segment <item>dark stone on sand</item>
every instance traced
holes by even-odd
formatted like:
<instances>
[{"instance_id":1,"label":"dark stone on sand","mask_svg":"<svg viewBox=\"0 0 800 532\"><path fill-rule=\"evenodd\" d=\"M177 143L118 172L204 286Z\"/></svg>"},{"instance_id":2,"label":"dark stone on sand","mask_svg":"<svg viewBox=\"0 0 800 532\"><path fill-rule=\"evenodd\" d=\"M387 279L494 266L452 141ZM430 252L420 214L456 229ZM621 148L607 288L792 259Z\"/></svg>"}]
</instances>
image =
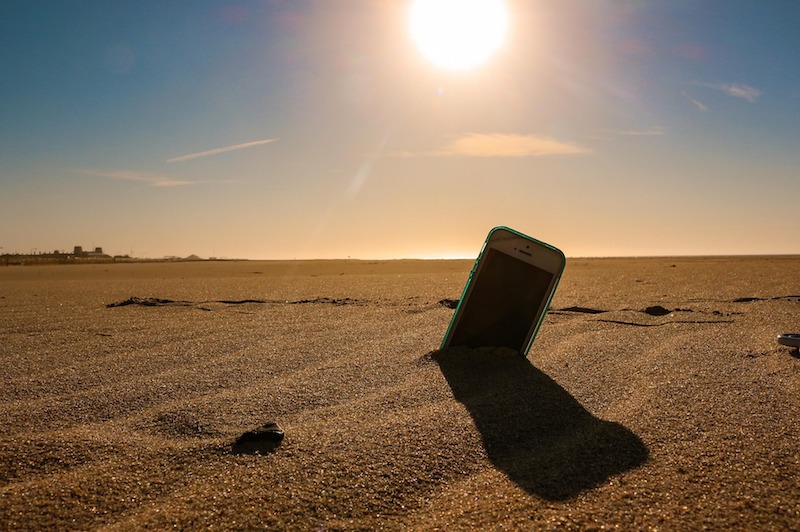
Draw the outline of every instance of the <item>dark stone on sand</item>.
<instances>
[{"instance_id":1,"label":"dark stone on sand","mask_svg":"<svg viewBox=\"0 0 800 532\"><path fill-rule=\"evenodd\" d=\"M571 307L563 308L562 311L567 312L572 312L590 314L597 314L606 312L606 311L598 309L589 308L585 307L573 306Z\"/></svg>"},{"instance_id":2,"label":"dark stone on sand","mask_svg":"<svg viewBox=\"0 0 800 532\"><path fill-rule=\"evenodd\" d=\"M268 422L260 427L242 434L233 445L233 452L237 454L250 454L274 451L282 442L284 438L284 430L275 422Z\"/></svg>"},{"instance_id":3,"label":"dark stone on sand","mask_svg":"<svg viewBox=\"0 0 800 532\"><path fill-rule=\"evenodd\" d=\"M126 300L107 304L106 307L111 308L131 305L152 306L150 307L158 306L175 305L186 306L190 304L190 302L184 301L179 301L167 299L155 298L140 298L135 296Z\"/></svg>"},{"instance_id":4,"label":"dark stone on sand","mask_svg":"<svg viewBox=\"0 0 800 532\"><path fill-rule=\"evenodd\" d=\"M280 426L275 422L269 422L264 425L256 429L244 433L237 439L237 443L259 442L266 441L277 443L281 443L284 437L284 432Z\"/></svg>"},{"instance_id":5,"label":"dark stone on sand","mask_svg":"<svg viewBox=\"0 0 800 532\"><path fill-rule=\"evenodd\" d=\"M294 301L286 302L292 304L329 304L337 306L341 306L353 304L359 304L358 300L347 297L343 298L317 297L318 298L307 299L303 299Z\"/></svg>"},{"instance_id":6,"label":"dark stone on sand","mask_svg":"<svg viewBox=\"0 0 800 532\"><path fill-rule=\"evenodd\" d=\"M672 311L664 307L659 305L651 306L644 309L643 312L649 315L654 316L663 316L672 313Z\"/></svg>"},{"instance_id":7,"label":"dark stone on sand","mask_svg":"<svg viewBox=\"0 0 800 532\"><path fill-rule=\"evenodd\" d=\"M459 300L457 299L452 299L447 298L440 300L438 303L439 305L447 308L454 309L458 306Z\"/></svg>"}]
</instances>

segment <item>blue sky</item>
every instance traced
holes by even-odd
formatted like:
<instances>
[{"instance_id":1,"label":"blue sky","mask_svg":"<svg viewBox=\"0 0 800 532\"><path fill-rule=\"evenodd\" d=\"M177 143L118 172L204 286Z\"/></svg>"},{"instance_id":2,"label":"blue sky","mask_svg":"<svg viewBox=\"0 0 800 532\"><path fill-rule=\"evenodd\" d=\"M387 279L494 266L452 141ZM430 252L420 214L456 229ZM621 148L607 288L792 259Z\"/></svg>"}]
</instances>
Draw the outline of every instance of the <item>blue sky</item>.
<instances>
[{"instance_id":1,"label":"blue sky","mask_svg":"<svg viewBox=\"0 0 800 532\"><path fill-rule=\"evenodd\" d=\"M0 252L50 251L80 245L142 256L189 255L253 258L382 258L474 256L491 226L505 224L561 247L568 256L800 253L796 201L800 194L800 2L507 0L509 28L503 45L483 65L453 72L429 62L409 36L408 2L398 0L276 1L255 2L4 2L0 10L0 229Z\"/></svg>"}]
</instances>

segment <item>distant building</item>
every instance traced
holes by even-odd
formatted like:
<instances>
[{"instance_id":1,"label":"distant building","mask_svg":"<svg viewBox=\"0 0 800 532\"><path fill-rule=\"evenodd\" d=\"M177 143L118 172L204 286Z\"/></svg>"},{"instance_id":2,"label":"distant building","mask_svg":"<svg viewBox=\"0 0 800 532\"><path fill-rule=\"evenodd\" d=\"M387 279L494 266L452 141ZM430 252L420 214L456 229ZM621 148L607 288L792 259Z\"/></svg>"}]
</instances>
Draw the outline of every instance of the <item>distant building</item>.
<instances>
[{"instance_id":1,"label":"distant building","mask_svg":"<svg viewBox=\"0 0 800 532\"><path fill-rule=\"evenodd\" d=\"M74 246L74 250L73 254L75 258L111 258L111 257L103 253L102 247L95 247L94 251L83 251L82 246Z\"/></svg>"},{"instance_id":2,"label":"distant building","mask_svg":"<svg viewBox=\"0 0 800 532\"><path fill-rule=\"evenodd\" d=\"M104 253L101 247L95 247L93 251L84 251L82 246L74 246L72 254L56 250L51 253L7 254L0 255L0 264L5 266L12 265L55 264L84 263L95 263L114 262L114 258Z\"/></svg>"}]
</instances>

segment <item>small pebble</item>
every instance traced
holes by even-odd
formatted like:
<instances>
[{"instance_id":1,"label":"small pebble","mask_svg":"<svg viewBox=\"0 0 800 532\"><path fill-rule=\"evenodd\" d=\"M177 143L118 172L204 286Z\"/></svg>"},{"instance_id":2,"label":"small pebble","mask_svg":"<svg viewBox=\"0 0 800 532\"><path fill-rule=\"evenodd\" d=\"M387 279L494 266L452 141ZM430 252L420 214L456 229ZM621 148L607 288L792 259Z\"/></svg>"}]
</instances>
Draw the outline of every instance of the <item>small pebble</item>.
<instances>
[{"instance_id":1,"label":"small pebble","mask_svg":"<svg viewBox=\"0 0 800 532\"><path fill-rule=\"evenodd\" d=\"M652 316L662 316L670 314L672 311L662 306L657 305L655 306L650 306L646 308L643 312Z\"/></svg>"},{"instance_id":2,"label":"small pebble","mask_svg":"<svg viewBox=\"0 0 800 532\"><path fill-rule=\"evenodd\" d=\"M285 433L278 423L274 422L268 422L260 427L242 434L236 441L233 446L234 452L241 453L252 453L262 451L270 451L275 449L282 443Z\"/></svg>"}]
</instances>

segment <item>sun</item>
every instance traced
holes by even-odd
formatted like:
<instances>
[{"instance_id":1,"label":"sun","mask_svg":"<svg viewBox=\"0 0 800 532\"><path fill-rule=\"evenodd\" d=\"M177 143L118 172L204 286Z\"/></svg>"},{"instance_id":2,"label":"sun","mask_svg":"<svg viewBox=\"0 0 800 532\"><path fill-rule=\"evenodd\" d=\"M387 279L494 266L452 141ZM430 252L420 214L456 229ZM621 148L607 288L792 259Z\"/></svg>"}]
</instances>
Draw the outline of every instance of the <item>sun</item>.
<instances>
[{"instance_id":1,"label":"sun","mask_svg":"<svg viewBox=\"0 0 800 532\"><path fill-rule=\"evenodd\" d=\"M412 37L422 53L428 60L440 67L455 70L463 70L472 68L484 62L503 44L508 24L507 12L503 0L416 0L410 8L410 24Z\"/></svg>"}]
</instances>

